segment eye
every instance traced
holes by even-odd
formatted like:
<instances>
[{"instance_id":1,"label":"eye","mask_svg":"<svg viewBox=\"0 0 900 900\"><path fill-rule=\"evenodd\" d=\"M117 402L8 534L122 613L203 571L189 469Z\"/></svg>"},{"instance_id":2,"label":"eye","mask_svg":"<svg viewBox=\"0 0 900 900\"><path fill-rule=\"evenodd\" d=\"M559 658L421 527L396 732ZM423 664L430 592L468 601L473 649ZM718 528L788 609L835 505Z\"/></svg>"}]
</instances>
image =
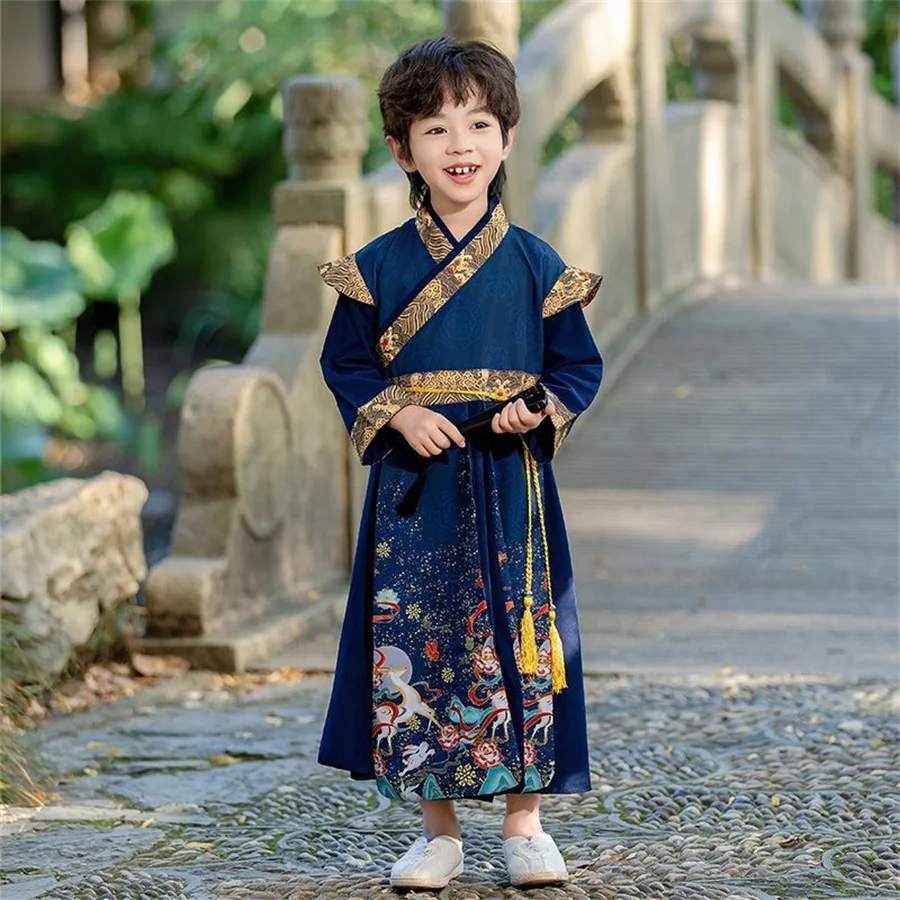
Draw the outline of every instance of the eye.
<instances>
[{"instance_id":1,"label":"eye","mask_svg":"<svg viewBox=\"0 0 900 900\"><path fill-rule=\"evenodd\" d=\"M431 134L443 131L443 128L440 126L436 126L432 128L425 132L425 134Z\"/></svg>"},{"instance_id":2,"label":"eye","mask_svg":"<svg viewBox=\"0 0 900 900\"><path fill-rule=\"evenodd\" d=\"M473 127L478 128L486 128L490 127L490 123L485 121L479 121L475 123Z\"/></svg>"}]
</instances>

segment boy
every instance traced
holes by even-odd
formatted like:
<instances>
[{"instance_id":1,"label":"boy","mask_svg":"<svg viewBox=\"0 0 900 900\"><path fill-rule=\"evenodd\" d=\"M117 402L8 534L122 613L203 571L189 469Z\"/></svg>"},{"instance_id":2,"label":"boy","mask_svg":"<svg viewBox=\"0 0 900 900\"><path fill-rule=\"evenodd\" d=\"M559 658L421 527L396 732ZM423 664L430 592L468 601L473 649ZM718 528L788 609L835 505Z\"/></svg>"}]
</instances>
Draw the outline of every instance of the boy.
<instances>
[{"instance_id":1,"label":"boy","mask_svg":"<svg viewBox=\"0 0 900 900\"><path fill-rule=\"evenodd\" d=\"M357 779L374 778L382 795L421 802L425 832L392 868L392 886L442 888L463 869L461 831L452 800L506 795L503 850L514 886L566 881L566 864L538 818L540 793L588 792L590 782L577 610L565 527L550 461L599 389L603 364L582 310L596 295L602 277L565 265L549 245L507 221L499 197L519 115L514 68L505 56L487 44L439 38L408 48L383 75L378 93L387 145L408 178L415 217L350 255L319 267L323 278L340 293L319 362L362 463L371 467L331 697L318 761L347 770ZM493 415L489 437L466 441L456 425L540 382L550 402L534 413L519 399Z\"/></svg>"}]
</instances>

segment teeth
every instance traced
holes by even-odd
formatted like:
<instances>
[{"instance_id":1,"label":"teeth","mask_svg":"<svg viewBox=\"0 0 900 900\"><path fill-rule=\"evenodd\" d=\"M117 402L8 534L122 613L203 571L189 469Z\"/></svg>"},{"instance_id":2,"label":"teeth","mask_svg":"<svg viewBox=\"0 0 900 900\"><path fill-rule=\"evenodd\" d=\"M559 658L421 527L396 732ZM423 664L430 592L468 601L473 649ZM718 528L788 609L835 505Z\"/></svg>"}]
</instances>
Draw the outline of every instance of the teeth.
<instances>
[{"instance_id":1,"label":"teeth","mask_svg":"<svg viewBox=\"0 0 900 900\"><path fill-rule=\"evenodd\" d=\"M462 175L469 174L470 172L474 172L477 167L473 166L468 166L464 167L459 167L448 169L451 174Z\"/></svg>"}]
</instances>

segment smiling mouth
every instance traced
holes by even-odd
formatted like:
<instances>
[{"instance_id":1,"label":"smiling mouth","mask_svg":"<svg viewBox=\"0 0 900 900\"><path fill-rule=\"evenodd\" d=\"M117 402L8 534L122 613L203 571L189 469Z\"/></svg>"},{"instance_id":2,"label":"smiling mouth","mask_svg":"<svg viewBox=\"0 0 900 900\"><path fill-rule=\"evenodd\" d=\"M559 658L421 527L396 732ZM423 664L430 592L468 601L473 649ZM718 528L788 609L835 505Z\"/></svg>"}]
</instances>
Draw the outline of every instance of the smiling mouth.
<instances>
[{"instance_id":1,"label":"smiling mouth","mask_svg":"<svg viewBox=\"0 0 900 900\"><path fill-rule=\"evenodd\" d=\"M457 166L445 168L445 171L449 174L456 177L464 177L475 173L479 167L475 165L469 165L465 166Z\"/></svg>"}]
</instances>

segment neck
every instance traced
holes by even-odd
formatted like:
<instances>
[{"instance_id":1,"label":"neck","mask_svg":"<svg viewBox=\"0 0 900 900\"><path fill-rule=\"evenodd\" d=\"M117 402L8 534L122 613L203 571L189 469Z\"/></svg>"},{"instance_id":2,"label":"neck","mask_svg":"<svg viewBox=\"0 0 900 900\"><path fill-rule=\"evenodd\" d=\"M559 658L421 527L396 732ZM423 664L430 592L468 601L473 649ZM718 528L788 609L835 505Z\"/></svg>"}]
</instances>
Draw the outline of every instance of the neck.
<instances>
[{"instance_id":1,"label":"neck","mask_svg":"<svg viewBox=\"0 0 900 900\"><path fill-rule=\"evenodd\" d=\"M444 197L438 196L432 196L430 202L433 210L440 218L446 227L457 240L461 240L487 212L488 206L488 196L484 195L466 204L456 204Z\"/></svg>"}]
</instances>

